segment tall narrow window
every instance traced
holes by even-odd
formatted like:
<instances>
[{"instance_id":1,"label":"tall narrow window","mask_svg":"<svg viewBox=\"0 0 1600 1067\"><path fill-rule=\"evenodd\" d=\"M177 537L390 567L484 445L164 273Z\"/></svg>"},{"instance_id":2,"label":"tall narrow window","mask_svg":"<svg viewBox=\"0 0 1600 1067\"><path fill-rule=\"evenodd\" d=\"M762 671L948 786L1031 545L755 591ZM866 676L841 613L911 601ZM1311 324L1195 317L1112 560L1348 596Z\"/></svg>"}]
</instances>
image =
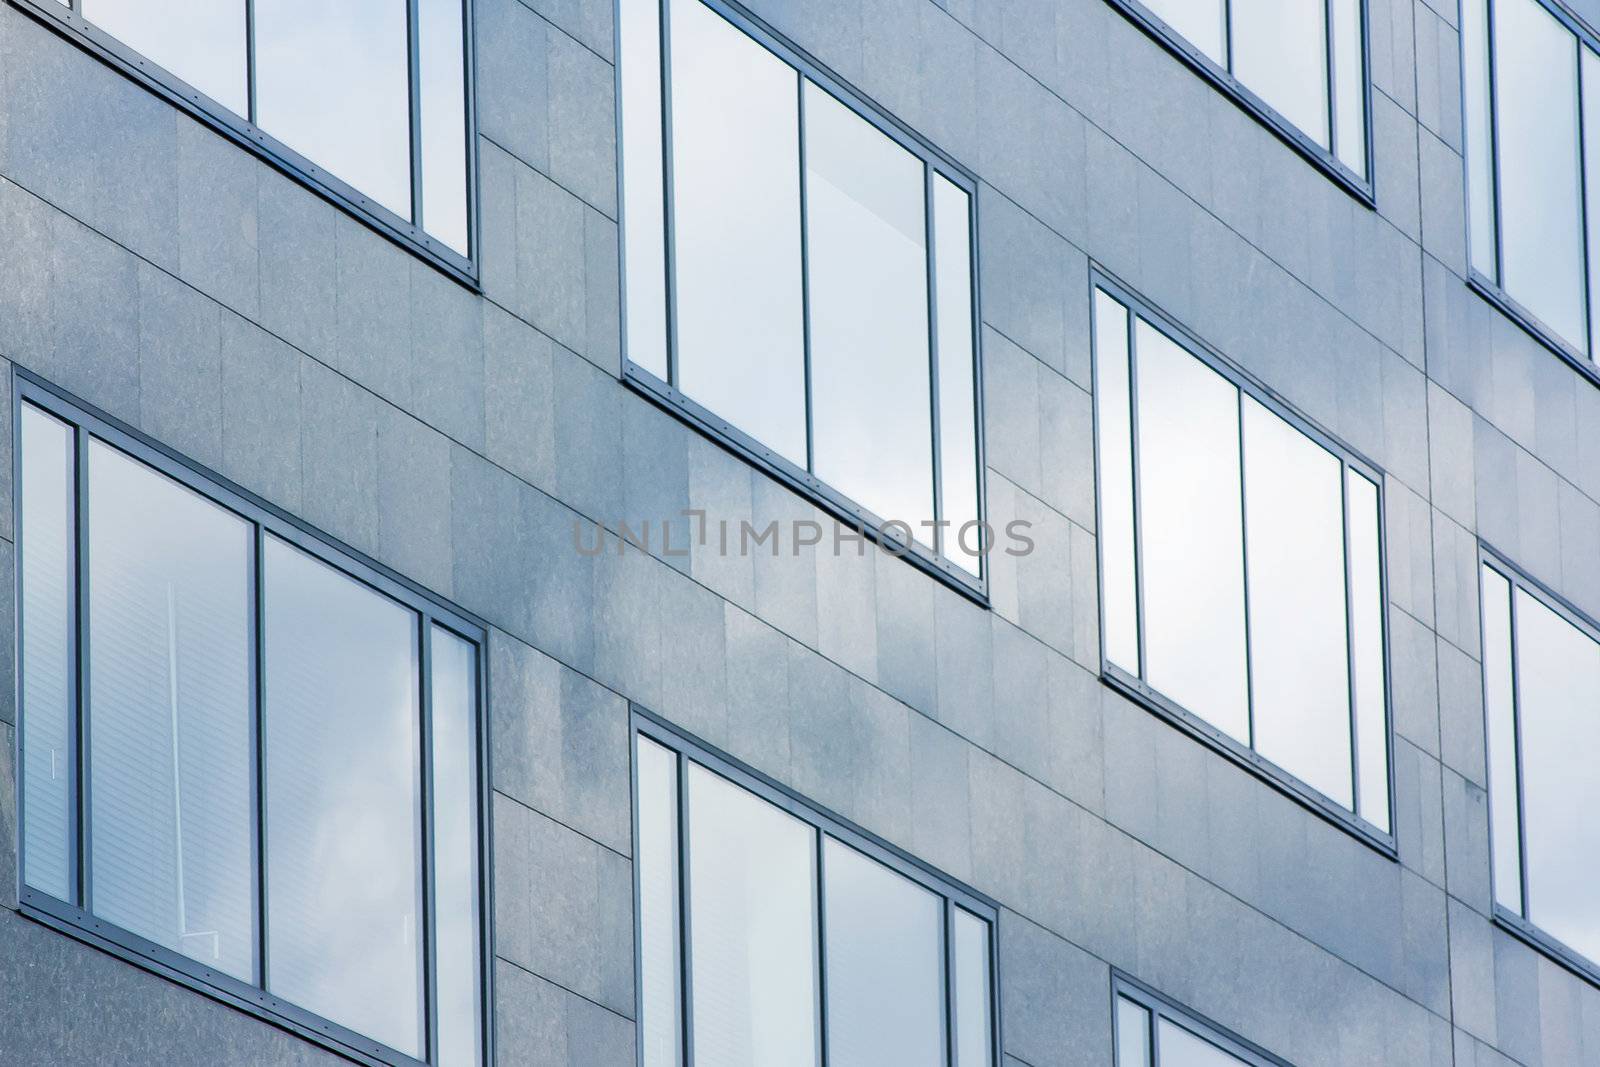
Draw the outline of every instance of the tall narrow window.
<instances>
[{"instance_id":1,"label":"tall narrow window","mask_svg":"<svg viewBox=\"0 0 1600 1067\"><path fill-rule=\"evenodd\" d=\"M1368 82L1365 49L1365 0L1111 0L1115 4L1223 86L1318 162L1370 192L1368 159Z\"/></svg>"},{"instance_id":2,"label":"tall narrow window","mask_svg":"<svg viewBox=\"0 0 1600 1067\"><path fill-rule=\"evenodd\" d=\"M625 331L629 379L686 418L730 440L770 471L937 572L981 589L983 537L971 178L753 21L715 0L621 0L619 23L623 162Z\"/></svg>"},{"instance_id":3,"label":"tall narrow window","mask_svg":"<svg viewBox=\"0 0 1600 1067\"><path fill-rule=\"evenodd\" d=\"M1547 595L1496 558L1485 554L1482 567L1483 659L1494 897L1497 915L1592 973L1600 973L1600 903L1594 890L1592 857L1600 850L1600 784L1594 773L1593 753L1600 750L1600 630Z\"/></svg>"},{"instance_id":4,"label":"tall narrow window","mask_svg":"<svg viewBox=\"0 0 1600 1067\"><path fill-rule=\"evenodd\" d=\"M156 964L223 999L359 1055L397 1064L467 1067L485 1062L479 695L481 636L453 614L316 542L283 520L25 381L20 423L22 906Z\"/></svg>"},{"instance_id":5,"label":"tall narrow window","mask_svg":"<svg viewBox=\"0 0 1600 1067\"><path fill-rule=\"evenodd\" d=\"M1386 840L1390 829L1389 774L1379 476L1351 454L1266 398L1127 294L1103 285L1094 294L1094 320L1104 659L1107 676L1137 692L1163 712L1267 772L1302 798L1371 836Z\"/></svg>"},{"instance_id":6,"label":"tall narrow window","mask_svg":"<svg viewBox=\"0 0 1600 1067\"><path fill-rule=\"evenodd\" d=\"M173 0L23 0L124 70L155 87L394 236L416 246L456 274L474 276L470 65L469 0L216 0L204 4Z\"/></svg>"},{"instance_id":7,"label":"tall narrow window","mask_svg":"<svg viewBox=\"0 0 1600 1067\"><path fill-rule=\"evenodd\" d=\"M1600 348L1600 51L1600 43L1557 7L1542 0L1463 0L1461 14L1471 268L1474 280L1545 341L1588 366Z\"/></svg>"},{"instance_id":8,"label":"tall narrow window","mask_svg":"<svg viewBox=\"0 0 1600 1067\"><path fill-rule=\"evenodd\" d=\"M642 1063L647 1067L815 1067L816 1063L869 1067L994 1067L993 909L886 851L640 717L635 737Z\"/></svg>"},{"instance_id":9,"label":"tall narrow window","mask_svg":"<svg viewBox=\"0 0 1600 1067\"><path fill-rule=\"evenodd\" d=\"M1286 1067L1283 1061L1199 1018L1170 1001L1119 977L1114 982L1115 1010L1114 1014L1117 1067Z\"/></svg>"}]
</instances>

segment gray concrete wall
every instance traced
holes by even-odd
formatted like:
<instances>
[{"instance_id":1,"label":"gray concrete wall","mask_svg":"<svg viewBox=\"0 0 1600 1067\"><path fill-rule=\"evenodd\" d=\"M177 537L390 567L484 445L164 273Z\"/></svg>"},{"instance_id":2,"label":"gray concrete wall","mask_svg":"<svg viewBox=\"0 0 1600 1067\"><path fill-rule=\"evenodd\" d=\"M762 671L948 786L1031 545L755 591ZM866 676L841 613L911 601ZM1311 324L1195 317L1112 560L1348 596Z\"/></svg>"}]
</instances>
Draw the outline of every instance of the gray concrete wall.
<instances>
[{"instance_id":1,"label":"gray concrete wall","mask_svg":"<svg viewBox=\"0 0 1600 1067\"><path fill-rule=\"evenodd\" d=\"M627 701L636 701L999 901L1004 1050L1011 1067L1110 1063L1110 969L1118 967L1298 1065L1600 1064L1600 992L1491 924L1475 568L1479 535L1590 613L1600 614L1600 393L1466 288L1457 35L1454 0L1371 0L1377 211L1363 207L1100 0L757 0L757 13L979 175L990 513L1033 521L1039 552L994 570L992 611L888 557L577 556L573 521L654 517L695 505L736 521L818 517L815 509L620 385L612 27L610 0L478 0L484 297L475 296L9 6L0 3L0 357L70 390L490 622L496 1023L501 1063L632 1064L634 1023ZM1399 863L1388 860L1099 683L1088 273L1094 259L1386 469ZM0 708L0 1063L322 1063L326 1052L9 912L15 905L11 685ZM0 536L12 537L7 486Z\"/></svg>"}]
</instances>

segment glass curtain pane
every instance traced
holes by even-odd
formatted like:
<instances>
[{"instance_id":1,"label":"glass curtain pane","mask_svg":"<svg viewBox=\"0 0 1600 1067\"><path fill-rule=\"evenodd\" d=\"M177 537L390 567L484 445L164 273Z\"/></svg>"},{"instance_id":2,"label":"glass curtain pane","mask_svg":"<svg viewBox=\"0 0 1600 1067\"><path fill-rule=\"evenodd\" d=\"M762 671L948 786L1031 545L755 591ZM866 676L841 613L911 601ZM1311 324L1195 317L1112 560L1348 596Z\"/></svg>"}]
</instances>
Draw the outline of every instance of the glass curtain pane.
<instances>
[{"instance_id":1,"label":"glass curtain pane","mask_svg":"<svg viewBox=\"0 0 1600 1067\"><path fill-rule=\"evenodd\" d=\"M1144 540L1142 560L1145 596L1146 680L1160 692L1244 744L1250 740L1246 674L1238 389L1141 319L1136 326L1135 382L1138 400L1141 524L1149 531L1186 531L1186 536L1153 536Z\"/></svg>"},{"instance_id":2,"label":"glass curtain pane","mask_svg":"<svg viewBox=\"0 0 1600 1067\"><path fill-rule=\"evenodd\" d=\"M479 866L478 857L478 799L477 650L474 645L441 628L433 626L431 653L433 805L438 1018L438 1063L443 1067L477 1064L481 1058Z\"/></svg>"},{"instance_id":3,"label":"glass curtain pane","mask_svg":"<svg viewBox=\"0 0 1600 1067\"><path fill-rule=\"evenodd\" d=\"M1381 580L1379 494L1377 485L1352 469L1346 471L1346 498L1349 545L1351 628L1357 755L1357 814L1385 833L1390 829L1389 790L1389 747L1384 656L1384 605Z\"/></svg>"},{"instance_id":4,"label":"glass curtain pane","mask_svg":"<svg viewBox=\"0 0 1600 1067\"><path fill-rule=\"evenodd\" d=\"M618 11L619 85L621 112L621 146L625 349L629 359L664 381L668 378L665 273L664 176L663 171L660 0L620 0Z\"/></svg>"},{"instance_id":5,"label":"glass curtain pane","mask_svg":"<svg viewBox=\"0 0 1600 1067\"><path fill-rule=\"evenodd\" d=\"M1250 397L1243 397L1244 489L1254 743L1260 753L1344 807L1354 809L1347 625L1342 467L1334 455Z\"/></svg>"},{"instance_id":6,"label":"glass curtain pane","mask_svg":"<svg viewBox=\"0 0 1600 1067\"><path fill-rule=\"evenodd\" d=\"M697 0L671 0L671 87L678 386L684 393L796 466L807 466L804 345L802 306L797 72Z\"/></svg>"},{"instance_id":7,"label":"glass curtain pane","mask_svg":"<svg viewBox=\"0 0 1600 1067\"><path fill-rule=\"evenodd\" d=\"M944 529L942 554L977 577L981 572L981 557L961 549L961 528L979 519L977 436L970 232L970 201L966 192L935 172L932 177L934 225L941 482ZM977 547L976 527L965 542Z\"/></svg>"},{"instance_id":8,"label":"glass curtain pane","mask_svg":"<svg viewBox=\"0 0 1600 1067\"><path fill-rule=\"evenodd\" d=\"M1331 7L1334 58L1333 81L1335 104L1335 148L1338 158L1356 173L1363 176L1367 174L1366 145L1366 97L1367 91L1362 43L1361 0L1329 0Z\"/></svg>"},{"instance_id":9,"label":"glass curtain pane","mask_svg":"<svg viewBox=\"0 0 1600 1067\"><path fill-rule=\"evenodd\" d=\"M815 474L883 519L905 521L922 540L931 541L930 528L920 524L933 518L927 265L922 162L813 83L805 83L806 215L810 308Z\"/></svg>"},{"instance_id":10,"label":"glass curtain pane","mask_svg":"<svg viewBox=\"0 0 1600 1067\"><path fill-rule=\"evenodd\" d=\"M1517 914L1523 913L1515 712L1513 690L1511 604L1510 582L1487 565L1481 570L1483 648L1490 825L1494 895L1497 902Z\"/></svg>"},{"instance_id":11,"label":"glass curtain pane","mask_svg":"<svg viewBox=\"0 0 1600 1067\"><path fill-rule=\"evenodd\" d=\"M21 406L21 719L24 883L68 903L75 902L77 874L74 840L76 836L75 769L75 525L73 428L27 404Z\"/></svg>"},{"instance_id":12,"label":"glass curtain pane","mask_svg":"<svg viewBox=\"0 0 1600 1067\"><path fill-rule=\"evenodd\" d=\"M1139 672L1138 629L1133 490L1131 401L1129 396L1128 309L1107 294L1096 290L1094 311L1095 397L1098 444L1100 549L1105 657L1109 661L1136 676Z\"/></svg>"},{"instance_id":13,"label":"glass curtain pane","mask_svg":"<svg viewBox=\"0 0 1600 1067\"><path fill-rule=\"evenodd\" d=\"M251 792L252 525L115 449L95 440L89 446L89 728L93 912L105 921L243 981L254 981L253 806Z\"/></svg>"},{"instance_id":14,"label":"glass curtain pane","mask_svg":"<svg viewBox=\"0 0 1600 1067\"><path fill-rule=\"evenodd\" d=\"M1467 183L1469 198L1469 229L1471 268L1497 283L1493 156L1490 90L1490 56L1486 0L1461 0L1461 39L1464 64L1463 101L1467 163Z\"/></svg>"},{"instance_id":15,"label":"glass curtain pane","mask_svg":"<svg viewBox=\"0 0 1600 1067\"><path fill-rule=\"evenodd\" d=\"M824 837L824 913L826 917L828 1053L830 1067L917 1067L944 1062L943 902L938 896L833 838Z\"/></svg>"},{"instance_id":16,"label":"glass curtain pane","mask_svg":"<svg viewBox=\"0 0 1600 1067\"><path fill-rule=\"evenodd\" d=\"M816 833L810 826L701 767L689 765L689 874L693 1025L696 1067L816 1067L818 1010L816 864Z\"/></svg>"},{"instance_id":17,"label":"glass curtain pane","mask_svg":"<svg viewBox=\"0 0 1600 1067\"><path fill-rule=\"evenodd\" d=\"M1566 341L1582 350L1587 342L1585 307L1578 128L1577 39L1536 0L1499 0L1493 5L1495 44L1503 286L1507 293Z\"/></svg>"},{"instance_id":18,"label":"glass curtain pane","mask_svg":"<svg viewBox=\"0 0 1600 1067\"><path fill-rule=\"evenodd\" d=\"M80 10L84 18L129 47L242 117L248 118L246 35L246 0L81 0Z\"/></svg>"},{"instance_id":19,"label":"glass curtain pane","mask_svg":"<svg viewBox=\"0 0 1600 1067\"><path fill-rule=\"evenodd\" d=\"M1227 67L1226 59L1224 0L1142 0L1148 9L1202 53L1220 66Z\"/></svg>"},{"instance_id":20,"label":"glass curtain pane","mask_svg":"<svg viewBox=\"0 0 1600 1067\"><path fill-rule=\"evenodd\" d=\"M464 256L469 255L468 216L465 45L463 0L418 0L423 220L425 231Z\"/></svg>"},{"instance_id":21,"label":"glass curtain pane","mask_svg":"<svg viewBox=\"0 0 1600 1067\"><path fill-rule=\"evenodd\" d=\"M1150 1013L1145 1007L1124 997L1118 997L1116 1015L1117 1067L1151 1067L1150 1033Z\"/></svg>"},{"instance_id":22,"label":"glass curtain pane","mask_svg":"<svg viewBox=\"0 0 1600 1067\"><path fill-rule=\"evenodd\" d=\"M257 73L257 123L263 130L403 219L412 218L410 154L410 96L406 5L388 0L257 0L254 6Z\"/></svg>"},{"instance_id":23,"label":"glass curtain pane","mask_svg":"<svg viewBox=\"0 0 1600 1067\"><path fill-rule=\"evenodd\" d=\"M678 853L678 789L677 756L649 739L640 738L637 743L638 864L640 923L640 952L643 1067L676 1067L681 1061L680 943Z\"/></svg>"},{"instance_id":24,"label":"glass curtain pane","mask_svg":"<svg viewBox=\"0 0 1600 1067\"><path fill-rule=\"evenodd\" d=\"M1237 1067L1244 1062L1168 1019L1163 1017L1158 1020L1158 1061L1161 1067Z\"/></svg>"},{"instance_id":25,"label":"glass curtain pane","mask_svg":"<svg viewBox=\"0 0 1600 1067\"><path fill-rule=\"evenodd\" d=\"M1587 230L1588 300L1589 320L1588 351L1591 359L1600 353L1600 56L1586 46L1580 46L1581 63L1584 160L1584 196L1588 206L1585 216Z\"/></svg>"},{"instance_id":26,"label":"glass curtain pane","mask_svg":"<svg viewBox=\"0 0 1600 1067\"><path fill-rule=\"evenodd\" d=\"M1600 751L1600 644L1520 588L1515 592L1517 621L1516 668L1521 746L1527 891L1526 914L1530 921L1590 959L1600 959L1600 908L1596 907L1594 859L1600 852L1600 777L1595 774L1595 754Z\"/></svg>"},{"instance_id":27,"label":"glass curtain pane","mask_svg":"<svg viewBox=\"0 0 1600 1067\"><path fill-rule=\"evenodd\" d=\"M1325 0L1230 0L1232 71L1239 81L1319 145L1329 147L1327 35Z\"/></svg>"},{"instance_id":28,"label":"glass curtain pane","mask_svg":"<svg viewBox=\"0 0 1600 1067\"><path fill-rule=\"evenodd\" d=\"M282 541L266 538L264 592L268 948L269 992L408 1055L422 1053L420 754L416 614Z\"/></svg>"},{"instance_id":29,"label":"glass curtain pane","mask_svg":"<svg viewBox=\"0 0 1600 1067\"><path fill-rule=\"evenodd\" d=\"M991 1067L993 1054L991 974L991 940L989 923L959 907L952 906L954 976L952 982L954 999L955 1047L954 1067Z\"/></svg>"}]
</instances>

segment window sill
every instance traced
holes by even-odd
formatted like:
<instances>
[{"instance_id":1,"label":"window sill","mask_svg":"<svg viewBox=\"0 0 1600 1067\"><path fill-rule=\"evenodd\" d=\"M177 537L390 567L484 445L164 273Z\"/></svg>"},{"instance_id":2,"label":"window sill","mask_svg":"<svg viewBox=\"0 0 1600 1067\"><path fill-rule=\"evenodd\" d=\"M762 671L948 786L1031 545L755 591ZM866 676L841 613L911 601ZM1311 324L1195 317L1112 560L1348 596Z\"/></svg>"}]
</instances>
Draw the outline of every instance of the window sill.
<instances>
[{"instance_id":1,"label":"window sill","mask_svg":"<svg viewBox=\"0 0 1600 1067\"><path fill-rule=\"evenodd\" d=\"M1398 861L1397 841L1392 833L1386 834L1335 803L1312 787L1114 665L1103 661L1101 678L1104 684L1216 752L1388 859ZM1392 757L1389 797L1393 808Z\"/></svg>"},{"instance_id":2,"label":"window sill","mask_svg":"<svg viewBox=\"0 0 1600 1067\"><path fill-rule=\"evenodd\" d=\"M884 552L910 564L983 607L989 607L988 578L976 578L962 568L918 544L907 545L881 528L881 520L810 474L721 419L649 371L624 358L624 381L629 387L784 486L791 489L852 530L862 534ZM1003 550L997 544L990 552Z\"/></svg>"},{"instance_id":3,"label":"window sill","mask_svg":"<svg viewBox=\"0 0 1600 1067\"><path fill-rule=\"evenodd\" d=\"M198 962L147 941L24 885L19 896L19 911L23 916L79 941L245 1013L368 1067L423 1067L422 1062L378 1044L228 976L215 973Z\"/></svg>"},{"instance_id":4,"label":"window sill","mask_svg":"<svg viewBox=\"0 0 1600 1067\"><path fill-rule=\"evenodd\" d=\"M1369 209L1377 208L1372 177L1357 174L1325 148L1315 142L1232 75L1174 31L1137 0L1106 0L1123 16L1191 68L1237 106L1263 125L1356 200ZM1364 123L1368 169L1372 168L1373 150L1369 102ZM1371 96L1371 83L1369 78L1365 83L1369 101Z\"/></svg>"},{"instance_id":5,"label":"window sill","mask_svg":"<svg viewBox=\"0 0 1600 1067\"><path fill-rule=\"evenodd\" d=\"M1493 919L1495 924L1540 953L1595 987L1600 988L1600 964L1590 960L1544 932L1522 917L1495 903L1493 907Z\"/></svg>"},{"instance_id":6,"label":"window sill","mask_svg":"<svg viewBox=\"0 0 1600 1067\"><path fill-rule=\"evenodd\" d=\"M242 117L192 87L95 26L57 0L9 0L15 6L126 77L175 106L293 180L473 292L481 292L477 264L320 167ZM469 195L476 196L475 149L469 155ZM472 247L479 247L477 213L469 210ZM475 144L476 132L469 115L468 144Z\"/></svg>"},{"instance_id":7,"label":"window sill","mask_svg":"<svg viewBox=\"0 0 1600 1067\"><path fill-rule=\"evenodd\" d=\"M1600 368L1584 354L1562 338L1497 285L1481 274L1469 268L1467 283L1470 288L1531 337L1560 358L1594 385L1600 386Z\"/></svg>"}]
</instances>

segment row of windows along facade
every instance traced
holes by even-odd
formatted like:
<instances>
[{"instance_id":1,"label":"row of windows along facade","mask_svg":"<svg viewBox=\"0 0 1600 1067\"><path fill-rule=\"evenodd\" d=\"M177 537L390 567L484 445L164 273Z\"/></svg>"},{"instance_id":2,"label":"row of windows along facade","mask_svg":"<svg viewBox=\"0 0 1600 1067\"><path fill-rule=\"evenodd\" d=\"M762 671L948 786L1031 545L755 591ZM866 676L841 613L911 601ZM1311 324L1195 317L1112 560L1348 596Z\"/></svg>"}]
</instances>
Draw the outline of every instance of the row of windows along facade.
<instances>
[{"instance_id":1,"label":"row of windows along facade","mask_svg":"<svg viewBox=\"0 0 1600 1067\"><path fill-rule=\"evenodd\" d=\"M31 915L364 1061L464 1065L490 1060L484 623L20 371L13 399L18 478L20 903ZM729 0L619 0L624 376L630 386L928 573L982 603L988 595L975 175ZM1108 273L1091 274L1103 681L1384 853L1395 855L1381 471ZM641 1064L935 1064L992 1067L998 1062L996 904L635 709L633 739ZM459 280L477 285L472 15L460 0L318 7L282 0L220 2L180 20L156 0L21 0L39 17ZM1547 0L1461 0L1471 285L1578 370L1600 381L1600 38ZM1600 749L1600 628L1485 545L1480 572L1493 895L1498 920L1575 969L1600 981L1600 911L1582 863L1600 847L1600 791L1587 755ZM1352 0L1107 0L1362 202L1374 197L1365 3ZM1278 1063L1271 1055L1120 974L1109 991L1119 1064Z\"/></svg>"}]
</instances>

